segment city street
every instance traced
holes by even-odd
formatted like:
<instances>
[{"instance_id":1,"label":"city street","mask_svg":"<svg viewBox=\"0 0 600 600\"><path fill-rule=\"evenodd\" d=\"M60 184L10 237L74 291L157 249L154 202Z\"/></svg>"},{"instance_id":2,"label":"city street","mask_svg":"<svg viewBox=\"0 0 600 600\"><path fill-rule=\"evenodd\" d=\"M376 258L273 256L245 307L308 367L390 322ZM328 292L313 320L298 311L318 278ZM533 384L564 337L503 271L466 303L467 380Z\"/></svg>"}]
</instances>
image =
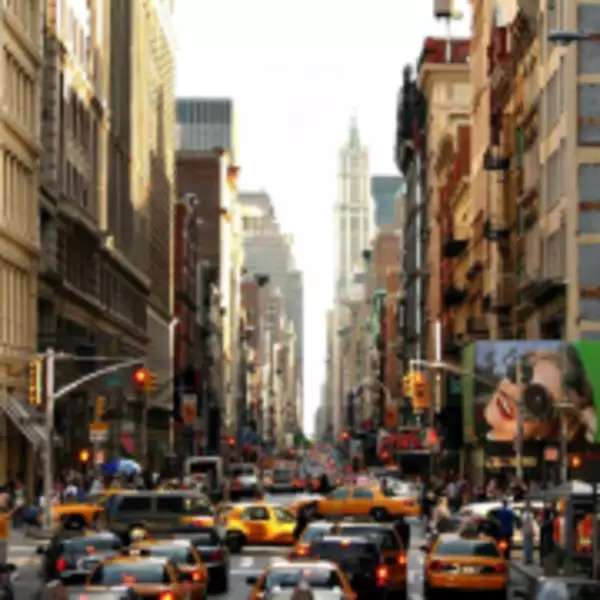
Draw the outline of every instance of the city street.
<instances>
[{"instance_id":1,"label":"city street","mask_svg":"<svg viewBox=\"0 0 600 600\"><path fill-rule=\"evenodd\" d=\"M288 555L289 548L256 546L244 549L242 554L232 556L230 574L230 589L227 594L210 596L216 599L245 600L248 596L250 588L246 582L247 577L258 575L269 565ZM35 550L41 541L25 536L21 530L12 534L9 549L9 561L18 566L18 574L15 584L17 599L29 600L36 597L42 586L39 576L40 559ZM408 596L410 600L423 600L423 556L418 547L423 543L423 527L421 523L411 519L411 550L409 554L409 592ZM267 501L287 504L295 498L291 495L267 496Z\"/></svg>"}]
</instances>

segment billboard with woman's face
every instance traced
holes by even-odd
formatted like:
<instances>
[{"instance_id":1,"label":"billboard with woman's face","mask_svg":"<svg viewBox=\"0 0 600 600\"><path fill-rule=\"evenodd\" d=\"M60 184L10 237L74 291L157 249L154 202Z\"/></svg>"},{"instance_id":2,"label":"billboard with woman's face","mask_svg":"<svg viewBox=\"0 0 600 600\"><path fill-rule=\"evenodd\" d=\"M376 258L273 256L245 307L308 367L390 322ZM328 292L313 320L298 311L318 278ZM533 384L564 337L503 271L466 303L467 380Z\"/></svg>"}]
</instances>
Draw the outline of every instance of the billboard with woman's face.
<instances>
[{"instance_id":1,"label":"billboard with woman's face","mask_svg":"<svg viewBox=\"0 0 600 600\"><path fill-rule=\"evenodd\" d=\"M463 359L463 409L466 440L485 439L498 442L513 442L517 434L519 412L523 410L523 431L525 440L559 440L561 414L565 417L569 442L580 447L599 442L598 414L600 406L600 343L589 341L570 343L555 341L517 341L476 342L466 349Z\"/></svg>"}]
</instances>

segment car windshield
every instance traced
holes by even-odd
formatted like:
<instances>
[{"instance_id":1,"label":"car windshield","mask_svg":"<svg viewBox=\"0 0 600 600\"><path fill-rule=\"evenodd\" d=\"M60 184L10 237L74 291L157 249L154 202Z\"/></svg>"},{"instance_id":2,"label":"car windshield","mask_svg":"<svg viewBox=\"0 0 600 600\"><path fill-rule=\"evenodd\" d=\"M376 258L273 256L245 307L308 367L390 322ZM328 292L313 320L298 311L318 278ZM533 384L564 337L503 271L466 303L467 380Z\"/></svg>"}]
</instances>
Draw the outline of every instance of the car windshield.
<instances>
[{"instance_id":1,"label":"car windshield","mask_svg":"<svg viewBox=\"0 0 600 600\"><path fill-rule=\"evenodd\" d=\"M379 554L375 545L362 543L350 542L320 540L315 542L311 547L311 555L317 557L322 560L329 560L338 563L344 568L350 568L348 567L370 570L379 562Z\"/></svg>"},{"instance_id":2,"label":"car windshield","mask_svg":"<svg viewBox=\"0 0 600 600\"><path fill-rule=\"evenodd\" d=\"M272 570L267 576L265 585L266 589L271 589L275 587L287 588L293 588L297 586L300 581L304 581L314 588L323 588L327 589L335 587L341 587L341 582L338 574L334 569L317 567L313 568L280 568Z\"/></svg>"},{"instance_id":3,"label":"car windshield","mask_svg":"<svg viewBox=\"0 0 600 600\"><path fill-rule=\"evenodd\" d=\"M434 554L444 556L467 556L488 557L492 558L499 557L498 547L492 542L476 540L458 539L452 540L440 541L434 549Z\"/></svg>"},{"instance_id":4,"label":"car windshield","mask_svg":"<svg viewBox=\"0 0 600 600\"><path fill-rule=\"evenodd\" d=\"M192 565L197 563L193 552L189 546L163 544L148 548L149 552L153 556L168 558L172 562L177 565Z\"/></svg>"},{"instance_id":5,"label":"car windshield","mask_svg":"<svg viewBox=\"0 0 600 600\"><path fill-rule=\"evenodd\" d=\"M122 544L118 537L80 537L62 541L63 552L71 554L89 554L95 551L100 552L120 549Z\"/></svg>"},{"instance_id":6,"label":"car windshield","mask_svg":"<svg viewBox=\"0 0 600 600\"><path fill-rule=\"evenodd\" d=\"M213 475L216 471L216 463L212 462L198 461L191 461L188 468L191 474L209 474Z\"/></svg>"},{"instance_id":7,"label":"car windshield","mask_svg":"<svg viewBox=\"0 0 600 600\"><path fill-rule=\"evenodd\" d=\"M131 563L128 562L124 563L114 563L101 566L94 572L91 578L91 584L110 586L137 583L142 584L155 584L170 583L170 578L164 564L151 562L147 562Z\"/></svg>"}]
</instances>

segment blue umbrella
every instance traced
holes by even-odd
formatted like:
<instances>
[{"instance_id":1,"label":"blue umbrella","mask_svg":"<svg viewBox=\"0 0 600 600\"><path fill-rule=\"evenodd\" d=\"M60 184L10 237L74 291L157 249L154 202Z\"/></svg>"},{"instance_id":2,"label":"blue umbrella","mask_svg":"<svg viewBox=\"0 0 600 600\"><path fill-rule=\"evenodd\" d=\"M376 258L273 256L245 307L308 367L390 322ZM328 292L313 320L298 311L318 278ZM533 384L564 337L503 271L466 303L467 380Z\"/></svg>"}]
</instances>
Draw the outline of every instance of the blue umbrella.
<instances>
[{"instance_id":1,"label":"blue umbrella","mask_svg":"<svg viewBox=\"0 0 600 600\"><path fill-rule=\"evenodd\" d=\"M122 475L129 476L135 475L140 473L142 469L140 465L136 461L129 459L120 459L117 472Z\"/></svg>"},{"instance_id":2,"label":"blue umbrella","mask_svg":"<svg viewBox=\"0 0 600 600\"><path fill-rule=\"evenodd\" d=\"M130 476L135 475L141 472L141 466L136 461L129 459L114 459L102 465L102 470L105 475L112 476L119 475Z\"/></svg>"}]
</instances>

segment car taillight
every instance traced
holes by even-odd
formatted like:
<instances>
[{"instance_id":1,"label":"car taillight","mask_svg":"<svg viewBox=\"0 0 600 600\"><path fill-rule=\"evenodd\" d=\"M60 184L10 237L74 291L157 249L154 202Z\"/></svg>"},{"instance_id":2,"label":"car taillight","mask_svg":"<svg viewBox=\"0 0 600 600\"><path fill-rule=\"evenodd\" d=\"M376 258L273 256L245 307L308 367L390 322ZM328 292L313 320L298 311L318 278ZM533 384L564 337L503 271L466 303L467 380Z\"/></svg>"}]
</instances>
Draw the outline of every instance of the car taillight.
<instances>
[{"instance_id":1,"label":"car taillight","mask_svg":"<svg viewBox=\"0 0 600 600\"><path fill-rule=\"evenodd\" d=\"M201 571L194 571L192 574L192 581L197 583L202 581L203 579L203 575Z\"/></svg>"},{"instance_id":2,"label":"car taillight","mask_svg":"<svg viewBox=\"0 0 600 600\"><path fill-rule=\"evenodd\" d=\"M508 548L508 544L506 540L501 540L498 544L499 549L503 552L505 552Z\"/></svg>"},{"instance_id":3,"label":"car taillight","mask_svg":"<svg viewBox=\"0 0 600 600\"><path fill-rule=\"evenodd\" d=\"M67 561L62 557L56 560L56 565L55 563L56 571L60 573L64 571L67 569Z\"/></svg>"},{"instance_id":4,"label":"car taillight","mask_svg":"<svg viewBox=\"0 0 600 600\"><path fill-rule=\"evenodd\" d=\"M160 600L175 600L175 597L173 593L169 591L170 592L164 592L160 594L159 599Z\"/></svg>"},{"instance_id":5,"label":"car taillight","mask_svg":"<svg viewBox=\"0 0 600 600\"><path fill-rule=\"evenodd\" d=\"M407 562L406 554L402 553L398 556L398 564L401 566L406 566Z\"/></svg>"},{"instance_id":6,"label":"car taillight","mask_svg":"<svg viewBox=\"0 0 600 600\"><path fill-rule=\"evenodd\" d=\"M429 568L432 571L442 571L449 570L453 568L452 564L448 563L439 560L435 560L430 563Z\"/></svg>"},{"instance_id":7,"label":"car taillight","mask_svg":"<svg viewBox=\"0 0 600 600\"><path fill-rule=\"evenodd\" d=\"M507 572L507 567L505 563L499 563L495 565L494 566L494 571L497 573L503 574Z\"/></svg>"},{"instance_id":8,"label":"car taillight","mask_svg":"<svg viewBox=\"0 0 600 600\"><path fill-rule=\"evenodd\" d=\"M385 566L381 565L376 568L376 575L377 585L380 586L385 585L389 577L389 569Z\"/></svg>"}]
</instances>

